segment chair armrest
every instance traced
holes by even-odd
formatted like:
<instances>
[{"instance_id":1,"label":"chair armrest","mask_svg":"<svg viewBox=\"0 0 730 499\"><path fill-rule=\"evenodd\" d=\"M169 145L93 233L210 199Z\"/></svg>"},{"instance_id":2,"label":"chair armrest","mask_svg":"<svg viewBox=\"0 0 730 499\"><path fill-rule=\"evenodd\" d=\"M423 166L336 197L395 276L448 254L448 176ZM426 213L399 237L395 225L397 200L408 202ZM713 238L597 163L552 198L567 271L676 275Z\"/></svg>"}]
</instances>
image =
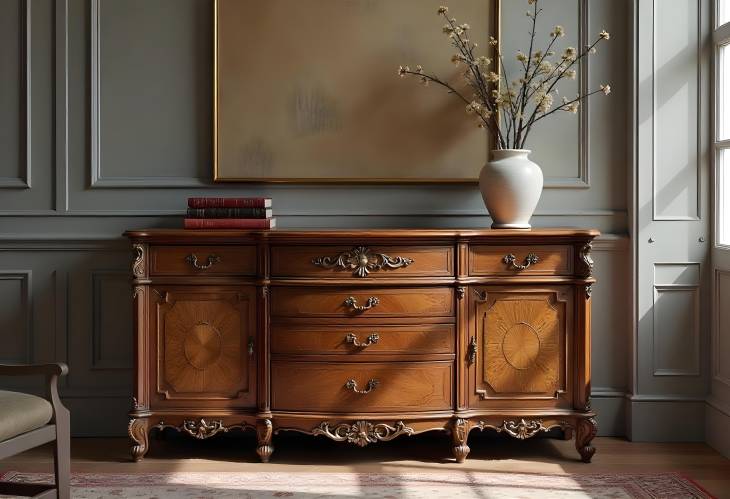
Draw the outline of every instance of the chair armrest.
<instances>
[{"instance_id":1,"label":"chair armrest","mask_svg":"<svg viewBox=\"0 0 730 499\"><path fill-rule=\"evenodd\" d=\"M69 420L70 416L68 411L63 405L59 396L58 389L58 380L60 376L64 376L68 374L68 366L64 363L51 363L47 364L27 365L4 365L0 364L0 376L12 376L45 375L45 383L46 399L51 403L53 410L53 420L56 425L66 428L66 433L69 425Z\"/></svg>"},{"instance_id":2,"label":"chair armrest","mask_svg":"<svg viewBox=\"0 0 730 499\"><path fill-rule=\"evenodd\" d=\"M68 373L68 366L64 363L51 363L49 364L25 365L8 365L0 364L0 376L25 376L30 375L63 376Z\"/></svg>"}]
</instances>

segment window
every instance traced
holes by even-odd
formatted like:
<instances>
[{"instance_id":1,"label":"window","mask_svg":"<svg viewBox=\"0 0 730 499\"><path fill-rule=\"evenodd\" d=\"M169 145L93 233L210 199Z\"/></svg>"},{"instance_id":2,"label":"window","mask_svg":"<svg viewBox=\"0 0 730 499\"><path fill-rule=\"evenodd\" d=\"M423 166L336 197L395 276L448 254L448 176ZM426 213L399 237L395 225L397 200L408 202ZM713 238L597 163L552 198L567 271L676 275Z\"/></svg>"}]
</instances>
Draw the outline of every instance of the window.
<instances>
[{"instance_id":1,"label":"window","mask_svg":"<svg viewBox=\"0 0 730 499\"><path fill-rule=\"evenodd\" d=\"M730 89L730 44L722 45L717 48L718 54L716 67L718 88L717 93L717 140L722 141L730 139L730 108L728 98L730 98L730 92L727 91Z\"/></svg>"},{"instance_id":2,"label":"window","mask_svg":"<svg viewBox=\"0 0 730 499\"><path fill-rule=\"evenodd\" d=\"M717 172L716 176L718 188L717 215L717 241L719 245L730 246L730 196L727 195L730 193L730 148L721 148L718 153L717 164Z\"/></svg>"},{"instance_id":3,"label":"window","mask_svg":"<svg viewBox=\"0 0 730 499\"><path fill-rule=\"evenodd\" d=\"M730 0L717 0L716 26L720 26L729 22L730 22Z\"/></svg>"},{"instance_id":4,"label":"window","mask_svg":"<svg viewBox=\"0 0 730 499\"><path fill-rule=\"evenodd\" d=\"M716 0L716 28L713 35L715 47L715 137L714 146L716 155L715 159L716 199L716 241L719 246L730 246L730 0Z\"/></svg>"}]
</instances>

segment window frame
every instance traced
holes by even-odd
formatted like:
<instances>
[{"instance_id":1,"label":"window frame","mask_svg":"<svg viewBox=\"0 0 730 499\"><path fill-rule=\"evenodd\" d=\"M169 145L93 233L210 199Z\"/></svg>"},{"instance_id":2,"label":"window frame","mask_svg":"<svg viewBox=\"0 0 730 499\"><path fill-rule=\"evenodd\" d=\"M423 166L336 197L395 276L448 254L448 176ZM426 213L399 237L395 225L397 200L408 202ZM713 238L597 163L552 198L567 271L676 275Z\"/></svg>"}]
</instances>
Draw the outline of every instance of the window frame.
<instances>
[{"instance_id":1,"label":"window frame","mask_svg":"<svg viewBox=\"0 0 730 499\"><path fill-rule=\"evenodd\" d=\"M726 131L727 138L720 140L720 121L721 117L720 108L723 104L730 112L730 90L726 96L720 89L722 74L721 67L721 48L730 46L730 21L718 26L721 5L723 1L730 4L730 0L714 0L713 43L712 113L712 157L715 183L714 224L714 243L716 248L730 250L730 220L725 220L724 211L728 212L730 218L730 189L725 193L721 186L729 182L723 178L721 155L723 151L730 150L730 130ZM730 164L727 168L726 175L730 175ZM725 235L724 227L728 229ZM730 8L729 4L724 8ZM727 205L727 209L722 209Z\"/></svg>"}]
</instances>

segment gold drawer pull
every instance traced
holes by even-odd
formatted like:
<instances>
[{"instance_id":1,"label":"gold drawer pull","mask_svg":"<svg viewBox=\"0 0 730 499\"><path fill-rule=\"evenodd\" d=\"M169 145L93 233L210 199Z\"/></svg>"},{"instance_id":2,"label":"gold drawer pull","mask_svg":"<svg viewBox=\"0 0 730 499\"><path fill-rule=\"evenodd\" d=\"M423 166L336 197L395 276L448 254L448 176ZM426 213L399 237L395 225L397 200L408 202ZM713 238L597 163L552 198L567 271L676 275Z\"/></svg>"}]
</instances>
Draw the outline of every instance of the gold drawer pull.
<instances>
[{"instance_id":1,"label":"gold drawer pull","mask_svg":"<svg viewBox=\"0 0 730 499\"><path fill-rule=\"evenodd\" d=\"M514 254L508 254L503 258L503 262L508 265L509 268L520 271L528 269L531 266L537 264L540 260L538 256L533 253L529 253L525 259L524 264L519 264L515 263L517 259Z\"/></svg>"},{"instance_id":2,"label":"gold drawer pull","mask_svg":"<svg viewBox=\"0 0 730 499\"><path fill-rule=\"evenodd\" d=\"M378 271L384 268L397 269L408 266L415 261L411 258L399 256L393 257L380 253L375 253L365 246L360 246L347 251L342 252L335 256L322 256L313 258L311 261L313 265L328 269L340 269L353 270L353 275L362 278L367 277L370 272Z\"/></svg>"},{"instance_id":3,"label":"gold drawer pull","mask_svg":"<svg viewBox=\"0 0 730 499\"><path fill-rule=\"evenodd\" d=\"M351 344L356 347L364 349L374 344L378 343L379 339L379 333L373 333L368 336L365 342L360 342L357 337L354 333L348 333L345 338L346 343Z\"/></svg>"},{"instance_id":4,"label":"gold drawer pull","mask_svg":"<svg viewBox=\"0 0 730 499\"><path fill-rule=\"evenodd\" d=\"M196 255L192 254L187 256L185 260L196 269L201 270L205 270L211 267L215 264L220 262L221 258L213 253L207 257L207 263L203 264L200 264Z\"/></svg>"},{"instance_id":5,"label":"gold drawer pull","mask_svg":"<svg viewBox=\"0 0 730 499\"><path fill-rule=\"evenodd\" d=\"M358 390L357 383L354 379L350 379L346 382L345 387L346 389L354 392L360 394L365 394L369 393L377 388L380 383L378 379L370 379L367 383L366 388L362 390Z\"/></svg>"},{"instance_id":6,"label":"gold drawer pull","mask_svg":"<svg viewBox=\"0 0 730 499\"><path fill-rule=\"evenodd\" d=\"M358 305L355 297L350 296L344 302L345 306L350 307L352 310L361 312L373 308L379 304L379 299L376 297L369 297L365 305Z\"/></svg>"},{"instance_id":7,"label":"gold drawer pull","mask_svg":"<svg viewBox=\"0 0 730 499\"><path fill-rule=\"evenodd\" d=\"M476 336L472 336L469 343L468 356L469 366L475 363L477 359L478 348Z\"/></svg>"}]
</instances>

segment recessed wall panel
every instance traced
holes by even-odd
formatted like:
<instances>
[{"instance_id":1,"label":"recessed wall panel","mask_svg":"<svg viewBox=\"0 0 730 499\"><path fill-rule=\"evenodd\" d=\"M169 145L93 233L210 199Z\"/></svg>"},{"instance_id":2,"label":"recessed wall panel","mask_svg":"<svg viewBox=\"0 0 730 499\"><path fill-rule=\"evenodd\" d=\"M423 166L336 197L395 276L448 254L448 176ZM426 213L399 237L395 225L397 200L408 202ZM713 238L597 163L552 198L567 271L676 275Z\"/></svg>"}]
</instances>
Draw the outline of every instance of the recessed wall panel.
<instances>
[{"instance_id":1,"label":"recessed wall panel","mask_svg":"<svg viewBox=\"0 0 730 499\"><path fill-rule=\"evenodd\" d=\"M116 271L93 273L93 354L92 369L132 369L131 361L133 348L132 341L132 303L130 297L130 290L128 273Z\"/></svg>"},{"instance_id":2,"label":"recessed wall panel","mask_svg":"<svg viewBox=\"0 0 730 499\"><path fill-rule=\"evenodd\" d=\"M581 147L587 147L586 141L581 141L581 115L559 112L536 124L530 134L525 147L533 151L531 158L540 165L546 178L546 183L554 182L579 181L582 174L581 167ZM537 35L537 45L542 49L549 39L549 34L555 25L563 26L566 33L564 37L560 38L558 51L567 46L581 47L581 14L586 15L583 11L587 3L583 0L553 0L554 5L544 9L538 18ZM511 55L505 58L506 70L510 80L517 80L524 71L512 55L519 50L526 52L529 47L530 20L525 14L526 10L531 10L526 1L503 1L501 5L501 26L511 28L502 30L503 53ZM580 78L574 80L565 79L559 86L560 96L575 96L580 90ZM581 66L576 64L575 69L579 71ZM563 97L556 97L556 103Z\"/></svg>"},{"instance_id":3,"label":"recessed wall panel","mask_svg":"<svg viewBox=\"0 0 730 499\"><path fill-rule=\"evenodd\" d=\"M212 28L210 24L211 2L200 0L93 0L92 19L92 36L96 42L93 52L92 73L92 100L98 104L91 122L98 128L92 131L98 144L97 155L92 154L92 182L112 187L136 186L155 185L175 185L182 177L194 182L199 178L211 178L212 158L210 124L212 120Z\"/></svg>"},{"instance_id":4,"label":"recessed wall panel","mask_svg":"<svg viewBox=\"0 0 730 499\"><path fill-rule=\"evenodd\" d=\"M718 272L716 280L717 292L717 315L715 349L715 376L730 385L730 306L726 306L730 303L730 272Z\"/></svg>"},{"instance_id":5,"label":"recessed wall panel","mask_svg":"<svg viewBox=\"0 0 730 499\"><path fill-rule=\"evenodd\" d=\"M699 40L699 26L700 4L699 0L663 0L654 2L653 104L654 108L654 150L653 173L654 195L654 219L686 220L699 218L699 157L698 150L700 133L699 100L699 77L700 73Z\"/></svg>"},{"instance_id":6,"label":"recessed wall panel","mask_svg":"<svg viewBox=\"0 0 730 499\"><path fill-rule=\"evenodd\" d=\"M25 97L23 92L24 84L24 46L23 39L25 31L24 27L24 2L20 0L0 0L0 186L5 180L20 179L24 176L23 154L24 130L25 125L23 113Z\"/></svg>"},{"instance_id":7,"label":"recessed wall panel","mask_svg":"<svg viewBox=\"0 0 730 499\"><path fill-rule=\"evenodd\" d=\"M695 287L669 286L656 286L655 290L653 314L654 322L653 337L654 376L693 376L699 374L699 289Z\"/></svg>"},{"instance_id":8,"label":"recessed wall panel","mask_svg":"<svg viewBox=\"0 0 730 499\"><path fill-rule=\"evenodd\" d=\"M0 362L20 363L32 361L30 347L31 343L30 316L30 273L23 271L0 271L0 315L0 358Z\"/></svg>"}]
</instances>

